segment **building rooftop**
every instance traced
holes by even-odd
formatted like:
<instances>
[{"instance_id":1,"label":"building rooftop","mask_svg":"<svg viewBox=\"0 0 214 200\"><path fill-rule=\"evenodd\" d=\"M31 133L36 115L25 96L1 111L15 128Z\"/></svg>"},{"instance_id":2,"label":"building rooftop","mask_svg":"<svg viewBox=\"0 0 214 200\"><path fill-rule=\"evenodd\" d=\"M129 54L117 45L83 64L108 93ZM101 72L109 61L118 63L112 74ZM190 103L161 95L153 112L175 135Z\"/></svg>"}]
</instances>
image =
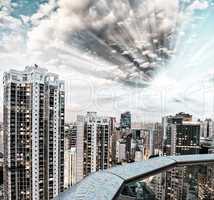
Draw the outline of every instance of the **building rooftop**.
<instances>
[{"instance_id":1,"label":"building rooftop","mask_svg":"<svg viewBox=\"0 0 214 200\"><path fill-rule=\"evenodd\" d=\"M64 81L63 81L59 79L59 75L48 71L46 68L42 68L35 64L34 66L26 66L24 70L20 70L12 69L7 72L4 73L4 83L12 82L19 83L27 83L36 82L40 83L49 82L49 84L56 85L60 84L61 89L64 89Z\"/></svg>"}]
</instances>

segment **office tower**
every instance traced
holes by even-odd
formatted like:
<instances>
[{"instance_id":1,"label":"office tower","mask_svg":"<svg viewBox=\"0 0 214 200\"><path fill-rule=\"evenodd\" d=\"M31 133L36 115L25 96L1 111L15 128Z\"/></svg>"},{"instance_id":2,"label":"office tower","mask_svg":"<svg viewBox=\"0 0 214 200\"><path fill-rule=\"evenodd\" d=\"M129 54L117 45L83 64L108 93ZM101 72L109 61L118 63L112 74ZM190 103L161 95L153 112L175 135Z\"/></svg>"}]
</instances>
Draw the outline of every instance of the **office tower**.
<instances>
[{"instance_id":1,"label":"office tower","mask_svg":"<svg viewBox=\"0 0 214 200\"><path fill-rule=\"evenodd\" d=\"M4 192L6 200L46 200L53 199L59 192L63 191L64 180L64 82L59 79L58 75L49 72L45 69L40 68L36 65L32 67L26 67L24 71L11 70L4 74L4 148L5 158L4 162L5 166L4 181Z\"/></svg>"},{"instance_id":2,"label":"office tower","mask_svg":"<svg viewBox=\"0 0 214 200\"><path fill-rule=\"evenodd\" d=\"M116 123L116 118L114 117L110 117L110 135L109 150L109 161L110 167L114 166L116 163L116 140L117 136Z\"/></svg>"},{"instance_id":3,"label":"office tower","mask_svg":"<svg viewBox=\"0 0 214 200\"><path fill-rule=\"evenodd\" d=\"M110 140L111 144L111 166L112 166L116 165L118 161L117 154L117 144L118 140L122 139L121 138L121 136L120 132L121 134L120 128L116 127L112 130L114 131L112 132Z\"/></svg>"},{"instance_id":4,"label":"office tower","mask_svg":"<svg viewBox=\"0 0 214 200\"><path fill-rule=\"evenodd\" d=\"M165 144L165 150L164 154L167 155L181 155L194 154L198 154L200 151L200 123L187 122L183 122L180 124L172 124L168 126L166 143Z\"/></svg>"},{"instance_id":5,"label":"office tower","mask_svg":"<svg viewBox=\"0 0 214 200\"><path fill-rule=\"evenodd\" d=\"M200 123L187 122L183 122L183 124L174 125L172 128L172 139L171 154L183 155L192 154L199 154L200 148Z\"/></svg>"},{"instance_id":6,"label":"office tower","mask_svg":"<svg viewBox=\"0 0 214 200\"><path fill-rule=\"evenodd\" d=\"M131 127L131 113L130 112L126 112L121 114L120 125L121 129L130 129Z\"/></svg>"},{"instance_id":7,"label":"office tower","mask_svg":"<svg viewBox=\"0 0 214 200\"><path fill-rule=\"evenodd\" d=\"M143 130L139 129L134 128L136 129L132 128L131 133L132 131L132 138L135 140L141 140L142 132L142 131Z\"/></svg>"},{"instance_id":8,"label":"office tower","mask_svg":"<svg viewBox=\"0 0 214 200\"><path fill-rule=\"evenodd\" d=\"M110 117L110 130L112 134L116 129L116 118L114 117Z\"/></svg>"},{"instance_id":9,"label":"office tower","mask_svg":"<svg viewBox=\"0 0 214 200\"><path fill-rule=\"evenodd\" d=\"M150 156L153 156L154 154L154 134L152 129L150 129L149 132L149 146L148 144L149 148Z\"/></svg>"},{"instance_id":10,"label":"office tower","mask_svg":"<svg viewBox=\"0 0 214 200\"><path fill-rule=\"evenodd\" d=\"M154 137L154 141L153 139L154 143L153 145L154 149L154 155L162 155L163 153L163 128L161 123L156 123L155 122L153 131Z\"/></svg>"},{"instance_id":11,"label":"office tower","mask_svg":"<svg viewBox=\"0 0 214 200\"><path fill-rule=\"evenodd\" d=\"M165 129L164 151L164 155L182 155L195 154L199 154L200 150L200 130L201 124L198 122L192 122L192 116L187 114L181 113L174 116L165 117L168 120L163 120L163 122L167 122L166 125L162 124ZM175 168L165 173L165 198L170 200L173 199L186 199L186 194L188 189L188 185L184 185L184 182L186 174L186 168Z\"/></svg>"},{"instance_id":12,"label":"office tower","mask_svg":"<svg viewBox=\"0 0 214 200\"><path fill-rule=\"evenodd\" d=\"M192 116L188 114L183 113L179 113L174 116L168 116L163 118L162 123L164 136L163 145L163 150L165 155L169 155L182 154L180 155L189 154L194 154L199 153L200 145L200 140L201 126L199 122L192 122Z\"/></svg>"},{"instance_id":13,"label":"office tower","mask_svg":"<svg viewBox=\"0 0 214 200\"><path fill-rule=\"evenodd\" d=\"M133 142L132 133L127 133L127 134L123 136L126 142L126 158L127 162L134 162L134 161L135 154L134 149L136 145L134 140Z\"/></svg>"},{"instance_id":14,"label":"office tower","mask_svg":"<svg viewBox=\"0 0 214 200\"><path fill-rule=\"evenodd\" d=\"M110 166L110 145L111 125L111 121L109 117L100 117L94 112L88 112L86 116L77 116L77 144L76 142L77 151L76 174L77 182L81 180L84 177L95 171L106 169Z\"/></svg>"}]
</instances>

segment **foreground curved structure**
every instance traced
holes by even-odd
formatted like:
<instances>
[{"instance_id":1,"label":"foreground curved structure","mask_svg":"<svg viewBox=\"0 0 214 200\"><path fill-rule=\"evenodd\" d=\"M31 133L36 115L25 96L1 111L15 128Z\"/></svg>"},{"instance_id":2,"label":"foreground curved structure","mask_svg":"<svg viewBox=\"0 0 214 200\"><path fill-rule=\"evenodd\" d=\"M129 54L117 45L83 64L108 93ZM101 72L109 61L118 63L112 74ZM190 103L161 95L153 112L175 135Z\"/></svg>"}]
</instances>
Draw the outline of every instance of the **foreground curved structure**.
<instances>
[{"instance_id":1,"label":"foreground curved structure","mask_svg":"<svg viewBox=\"0 0 214 200\"><path fill-rule=\"evenodd\" d=\"M181 167L189 165L198 165L205 164L214 163L214 154L202 154L200 155L173 156L167 157L159 157L144 161L129 164L122 166L116 167L106 170L95 173L87 177L79 183L74 186L69 190L63 193L55 199L60 200L116 200L119 196L125 185L132 182L144 179L159 173L175 167Z\"/></svg>"}]
</instances>

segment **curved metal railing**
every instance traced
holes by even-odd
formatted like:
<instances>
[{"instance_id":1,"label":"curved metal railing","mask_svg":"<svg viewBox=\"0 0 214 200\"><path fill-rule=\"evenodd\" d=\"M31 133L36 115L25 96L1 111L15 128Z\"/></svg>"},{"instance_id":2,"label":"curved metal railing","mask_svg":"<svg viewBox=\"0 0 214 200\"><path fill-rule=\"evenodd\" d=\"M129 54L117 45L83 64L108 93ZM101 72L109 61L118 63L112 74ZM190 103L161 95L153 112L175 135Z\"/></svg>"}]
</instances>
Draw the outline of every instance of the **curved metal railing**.
<instances>
[{"instance_id":1,"label":"curved metal railing","mask_svg":"<svg viewBox=\"0 0 214 200\"><path fill-rule=\"evenodd\" d=\"M106 170L97 172L90 175L77 184L67 191L59 195L55 200L113 200L117 198L122 190L124 185L130 182L141 180L172 168L177 167L189 165L197 165L205 163L214 163L214 154L201 154L199 155L172 156L166 157L159 157L144 161L137 162L129 164L122 166L116 167Z\"/></svg>"}]
</instances>

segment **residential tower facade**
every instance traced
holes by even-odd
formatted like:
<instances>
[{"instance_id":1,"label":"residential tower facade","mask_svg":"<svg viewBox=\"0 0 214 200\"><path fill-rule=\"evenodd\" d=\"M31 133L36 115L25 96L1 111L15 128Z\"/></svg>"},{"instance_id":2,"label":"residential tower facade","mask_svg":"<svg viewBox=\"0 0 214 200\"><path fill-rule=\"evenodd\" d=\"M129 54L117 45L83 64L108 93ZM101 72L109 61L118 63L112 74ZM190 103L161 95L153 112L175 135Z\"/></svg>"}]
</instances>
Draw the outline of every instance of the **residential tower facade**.
<instances>
[{"instance_id":1,"label":"residential tower facade","mask_svg":"<svg viewBox=\"0 0 214 200\"><path fill-rule=\"evenodd\" d=\"M4 74L4 161L4 194L6 200L47 200L52 199L59 194L60 191L63 191L64 173L64 86L64 82L59 79L58 75L50 73L46 70L36 65L32 67L26 67L24 71L11 70Z\"/></svg>"}]
</instances>

